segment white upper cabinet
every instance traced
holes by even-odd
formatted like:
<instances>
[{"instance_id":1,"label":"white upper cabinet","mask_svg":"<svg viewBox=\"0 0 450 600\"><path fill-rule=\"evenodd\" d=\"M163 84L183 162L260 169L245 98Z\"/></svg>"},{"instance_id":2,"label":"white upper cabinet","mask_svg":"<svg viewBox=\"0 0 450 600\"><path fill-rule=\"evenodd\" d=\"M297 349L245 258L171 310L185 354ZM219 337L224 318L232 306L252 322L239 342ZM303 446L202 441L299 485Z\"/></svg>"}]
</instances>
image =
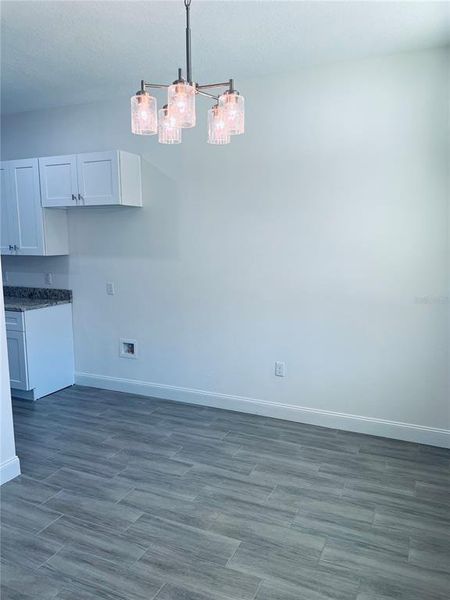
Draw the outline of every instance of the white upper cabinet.
<instances>
[{"instance_id":1,"label":"white upper cabinet","mask_svg":"<svg viewBox=\"0 0 450 600\"><path fill-rule=\"evenodd\" d=\"M44 255L44 243L42 210L40 204L39 172L36 159L24 159L26 160L9 161L10 192L9 201L11 208L9 212L9 228L15 239L15 249L18 254L33 255Z\"/></svg>"},{"instance_id":2,"label":"white upper cabinet","mask_svg":"<svg viewBox=\"0 0 450 600\"><path fill-rule=\"evenodd\" d=\"M65 156L43 158L39 159L41 186L42 206L51 207L98 206L112 206L116 205L135 206L142 206L141 165L140 156L121 151L107 151Z\"/></svg>"},{"instance_id":3,"label":"white upper cabinet","mask_svg":"<svg viewBox=\"0 0 450 600\"><path fill-rule=\"evenodd\" d=\"M0 168L0 200L1 204L0 217L0 230L1 254L7 254L12 252L14 242L10 233L9 220L10 219L9 214L13 207L11 201L9 175L9 170L6 163L1 163Z\"/></svg>"},{"instance_id":4,"label":"white upper cabinet","mask_svg":"<svg viewBox=\"0 0 450 600\"><path fill-rule=\"evenodd\" d=\"M62 156L39 158L39 168L41 192L42 207L61 207L76 206L78 202L77 160L77 155Z\"/></svg>"},{"instance_id":5,"label":"white upper cabinet","mask_svg":"<svg viewBox=\"0 0 450 600\"><path fill-rule=\"evenodd\" d=\"M119 157L117 152L98 152L94 153L86 153L77 155L78 180L80 199L83 205L108 205L121 204L119 182L120 184Z\"/></svg>"},{"instance_id":6,"label":"white upper cabinet","mask_svg":"<svg viewBox=\"0 0 450 600\"><path fill-rule=\"evenodd\" d=\"M22 159L24 160L5 161L1 163L1 185L0 216L1 254L36 255L59 255L68 253L68 236L66 211L48 211L41 206L38 159Z\"/></svg>"},{"instance_id":7,"label":"white upper cabinet","mask_svg":"<svg viewBox=\"0 0 450 600\"><path fill-rule=\"evenodd\" d=\"M68 254L67 210L53 210L81 206L142 206L141 160L139 155L115 150L109 151L7 161L0 162L0 254L37 255L61 255Z\"/></svg>"}]
</instances>

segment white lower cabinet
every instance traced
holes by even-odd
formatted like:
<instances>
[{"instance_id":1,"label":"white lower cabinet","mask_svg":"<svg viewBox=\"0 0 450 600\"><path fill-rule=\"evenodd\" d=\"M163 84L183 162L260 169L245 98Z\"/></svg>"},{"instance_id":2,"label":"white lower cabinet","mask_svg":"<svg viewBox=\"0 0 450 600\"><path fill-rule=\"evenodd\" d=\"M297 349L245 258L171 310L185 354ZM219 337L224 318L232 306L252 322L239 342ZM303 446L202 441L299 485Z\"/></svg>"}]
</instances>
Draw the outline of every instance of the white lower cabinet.
<instances>
[{"instance_id":1,"label":"white lower cabinet","mask_svg":"<svg viewBox=\"0 0 450 600\"><path fill-rule=\"evenodd\" d=\"M7 331L7 346L9 363L10 383L11 387L20 390L29 390L27 367L26 352L25 333L22 331Z\"/></svg>"},{"instance_id":2,"label":"white lower cabinet","mask_svg":"<svg viewBox=\"0 0 450 600\"><path fill-rule=\"evenodd\" d=\"M21 159L23 160L3 161L0 166L1 187L0 208L0 242L2 254L23 255L61 255L68 254L68 234L67 215L66 211L50 211L41 207L39 168L38 159Z\"/></svg>"},{"instance_id":3,"label":"white lower cabinet","mask_svg":"<svg viewBox=\"0 0 450 600\"><path fill-rule=\"evenodd\" d=\"M13 396L34 400L74 384L74 363L72 317L72 305L68 303L21 312L11 311L5 311L6 321L6 331L10 378L10 383Z\"/></svg>"}]
</instances>

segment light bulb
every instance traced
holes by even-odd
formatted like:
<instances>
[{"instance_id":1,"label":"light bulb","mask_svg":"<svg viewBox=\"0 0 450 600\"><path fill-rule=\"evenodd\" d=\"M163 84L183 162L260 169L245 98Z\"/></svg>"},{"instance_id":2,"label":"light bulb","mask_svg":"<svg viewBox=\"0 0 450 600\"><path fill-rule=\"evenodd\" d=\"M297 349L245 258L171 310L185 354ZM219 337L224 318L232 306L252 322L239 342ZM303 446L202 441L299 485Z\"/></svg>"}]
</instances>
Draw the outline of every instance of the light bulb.
<instances>
[{"instance_id":1,"label":"light bulb","mask_svg":"<svg viewBox=\"0 0 450 600\"><path fill-rule=\"evenodd\" d=\"M227 121L229 126L229 131L230 135L238 135L244 133L245 111L245 98L235 91L228 91L221 95L219 99L219 106L221 106L225 112Z\"/></svg>"},{"instance_id":2,"label":"light bulb","mask_svg":"<svg viewBox=\"0 0 450 600\"><path fill-rule=\"evenodd\" d=\"M143 91L139 91L131 99L131 128L133 133L139 135L152 135L157 133L157 110L156 99L147 92Z\"/></svg>"},{"instance_id":3,"label":"light bulb","mask_svg":"<svg viewBox=\"0 0 450 600\"><path fill-rule=\"evenodd\" d=\"M196 122L195 101L196 90L195 86L183 81L178 81L171 85L168 90L168 105L170 113L173 115L177 122L179 127L186 128L194 127Z\"/></svg>"},{"instance_id":4,"label":"light bulb","mask_svg":"<svg viewBox=\"0 0 450 600\"><path fill-rule=\"evenodd\" d=\"M215 105L208 112L208 143L218 145L228 144L230 140L229 128L225 113L222 107Z\"/></svg>"},{"instance_id":5,"label":"light bulb","mask_svg":"<svg viewBox=\"0 0 450 600\"><path fill-rule=\"evenodd\" d=\"M159 130L158 141L163 144L177 144L181 143L181 128L178 127L176 118L172 115L166 104L158 113L159 115L158 132Z\"/></svg>"}]
</instances>

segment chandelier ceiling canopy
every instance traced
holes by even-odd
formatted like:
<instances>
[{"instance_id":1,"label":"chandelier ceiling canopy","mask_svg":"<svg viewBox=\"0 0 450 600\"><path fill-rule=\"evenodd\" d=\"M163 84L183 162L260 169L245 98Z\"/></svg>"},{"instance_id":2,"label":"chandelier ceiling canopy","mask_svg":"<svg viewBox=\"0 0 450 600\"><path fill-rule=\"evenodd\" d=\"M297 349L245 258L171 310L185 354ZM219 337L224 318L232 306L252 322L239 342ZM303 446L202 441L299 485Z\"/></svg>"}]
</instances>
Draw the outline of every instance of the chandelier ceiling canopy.
<instances>
[{"instance_id":1,"label":"chandelier ceiling canopy","mask_svg":"<svg viewBox=\"0 0 450 600\"><path fill-rule=\"evenodd\" d=\"M191 0L183 0L186 11L186 80L183 76L183 71L179 67L177 79L170 84L162 84L152 83L142 80L140 89L131 99L131 125L133 133L139 135L151 135L158 134L158 141L163 144L177 144L182 142L182 129L191 128L196 125L196 96L200 95L214 100L214 105L208 111L208 143L216 145L229 144L232 135L244 134L244 99L234 87L233 78L221 83L203 84L194 83L192 77L191 50L190 9ZM154 88L167 88L167 103L158 112L156 98L150 94L148 90ZM218 96L208 90L217 89L224 89Z\"/></svg>"}]
</instances>

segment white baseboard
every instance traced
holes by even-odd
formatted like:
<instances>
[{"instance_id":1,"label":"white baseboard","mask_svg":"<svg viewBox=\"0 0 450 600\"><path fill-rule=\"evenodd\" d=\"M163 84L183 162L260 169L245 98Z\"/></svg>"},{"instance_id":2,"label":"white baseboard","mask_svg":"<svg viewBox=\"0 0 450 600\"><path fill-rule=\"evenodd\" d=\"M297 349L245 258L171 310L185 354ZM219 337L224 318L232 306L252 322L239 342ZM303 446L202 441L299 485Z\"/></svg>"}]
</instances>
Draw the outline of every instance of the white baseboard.
<instances>
[{"instance_id":1,"label":"white baseboard","mask_svg":"<svg viewBox=\"0 0 450 600\"><path fill-rule=\"evenodd\" d=\"M35 400L34 395L34 390L20 390L13 388L11 388L11 395L13 398L17 398L22 399L33 401Z\"/></svg>"},{"instance_id":2,"label":"white baseboard","mask_svg":"<svg viewBox=\"0 0 450 600\"><path fill-rule=\"evenodd\" d=\"M450 448L450 430L436 428L394 421L285 404L264 400L194 389L129 379L79 372L74 376L77 384L175 401L236 411L349 431L396 439L441 447Z\"/></svg>"},{"instance_id":3,"label":"white baseboard","mask_svg":"<svg viewBox=\"0 0 450 600\"><path fill-rule=\"evenodd\" d=\"M20 465L19 458L16 456L6 461L0 465L0 485L1 485L20 475Z\"/></svg>"}]
</instances>

